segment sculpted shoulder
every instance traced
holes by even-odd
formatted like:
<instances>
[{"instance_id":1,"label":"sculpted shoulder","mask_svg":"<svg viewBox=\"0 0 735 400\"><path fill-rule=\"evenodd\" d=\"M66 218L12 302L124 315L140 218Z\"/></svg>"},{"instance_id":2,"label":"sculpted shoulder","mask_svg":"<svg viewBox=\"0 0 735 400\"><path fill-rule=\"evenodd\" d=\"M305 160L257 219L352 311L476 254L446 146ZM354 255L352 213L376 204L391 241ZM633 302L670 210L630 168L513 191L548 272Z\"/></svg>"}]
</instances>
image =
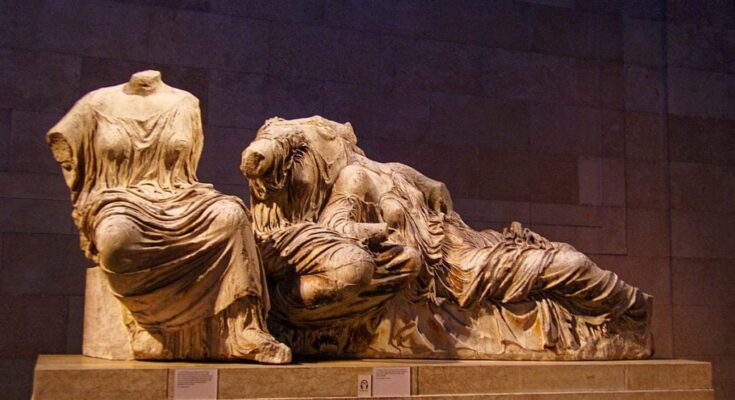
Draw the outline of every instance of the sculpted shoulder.
<instances>
[{"instance_id":1,"label":"sculpted shoulder","mask_svg":"<svg viewBox=\"0 0 735 400\"><path fill-rule=\"evenodd\" d=\"M357 196L364 199L371 190L372 186L372 179L370 171L360 165L353 165L355 164L346 166L342 169L334 185L334 191Z\"/></svg>"},{"instance_id":2,"label":"sculpted shoulder","mask_svg":"<svg viewBox=\"0 0 735 400\"><path fill-rule=\"evenodd\" d=\"M181 101L187 104L198 108L200 103L198 98L190 92L178 88L168 87L172 90L172 94L181 99Z\"/></svg>"},{"instance_id":3,"label":"sculpted shoulder","mask_svg":"<svg viewBox=\"0 0 735 400\"><path fill-rule=\"evenodd\" d=\"M79 100L79 104L85 104L97 111L110 115L128 117L139 119L145 119L174 107L185 107L199 110L199 100L194 95L187 91L171 87L164 84L154 92L146 95L135 94L126 90L126 83L94 90Z\"/></svg>"},{"instance_id":4,"label":"sculpted shoulder","mask_svg":"<svg viewBox=\"0 0 735 400\"><path fill-rule=\"evenodd\" d=\"M104 109L105 105L111 101L118 93L122 93L124 84L118 85L97 89L92 91L83 96L78 102L81 103L86 104L96 109Z\"/></svg>"}]
</instances>

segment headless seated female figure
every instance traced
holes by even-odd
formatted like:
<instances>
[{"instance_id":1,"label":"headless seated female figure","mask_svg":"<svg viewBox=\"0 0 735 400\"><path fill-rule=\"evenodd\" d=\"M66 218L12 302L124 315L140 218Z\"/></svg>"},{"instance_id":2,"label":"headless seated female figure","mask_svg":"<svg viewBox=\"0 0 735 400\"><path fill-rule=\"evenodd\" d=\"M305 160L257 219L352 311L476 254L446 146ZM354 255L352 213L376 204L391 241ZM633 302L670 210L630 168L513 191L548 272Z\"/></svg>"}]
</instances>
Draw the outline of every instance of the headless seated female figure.
<instances>
[{"instance_id":1,"label":"headless seated female figure","mask_svg":"<svg viewBox=\"0 0 735 400\"><path fill-rule=\"evenodd\" d=\"M166 85L157 71L145 71L133 75L128 83L93 91L82 98L46 136L70 189L73 205L73 218L80 232L81 245L87 257L97 263L104 272L112 292L126 311L125 319L135 359L251 359L272 363L290 362L290 349L277 341L267 332L264 321L269 305L262 268L253 238L248 211L239 199L221 194L208 185L197 182L196 171L203 144L202 127L197 99L189 93Z\"/></svg>"}]
</instances>

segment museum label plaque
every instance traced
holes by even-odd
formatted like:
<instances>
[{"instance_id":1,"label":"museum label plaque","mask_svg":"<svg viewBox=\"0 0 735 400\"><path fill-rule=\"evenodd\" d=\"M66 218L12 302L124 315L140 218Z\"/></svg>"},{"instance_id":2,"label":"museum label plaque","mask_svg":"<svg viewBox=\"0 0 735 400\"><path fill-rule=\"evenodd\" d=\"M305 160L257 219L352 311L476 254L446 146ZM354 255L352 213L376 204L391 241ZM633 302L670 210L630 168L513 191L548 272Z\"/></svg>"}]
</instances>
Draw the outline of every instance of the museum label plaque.
<instances>
[{"instance_id":1,"label":"museum label plaque","mask_svg":"<svg viewBox=\"0 0 735 400\"><path fill-rule=\"evenodd\" d=\"M176 369L174 379L173 398L176 400L188 400L195 399L200 400L217 399L218 370L214 368L208 369Z\"/></svg>"},{"instance_id":2,"label":"museum label plaque","mask_svg":"<svg viewBox=\"0 0 735 400\"><path fill-rule=\"evenodd\" d=\"M391 368L374 368L373 373L373 397L407 396L411 396L411 376L410 367L393 367Z\"/></svg>"}]
</instances>

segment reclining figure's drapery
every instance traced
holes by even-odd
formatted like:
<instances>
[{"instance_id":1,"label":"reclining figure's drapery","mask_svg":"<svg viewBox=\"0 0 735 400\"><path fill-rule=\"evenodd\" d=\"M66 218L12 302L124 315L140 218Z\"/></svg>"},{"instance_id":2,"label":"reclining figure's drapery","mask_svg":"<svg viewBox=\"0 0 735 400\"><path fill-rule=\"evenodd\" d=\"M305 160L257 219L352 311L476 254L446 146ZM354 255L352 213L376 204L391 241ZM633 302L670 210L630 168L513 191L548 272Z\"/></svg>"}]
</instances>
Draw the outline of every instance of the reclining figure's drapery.
<instances>
[{"instance_id":1,"label":"reclining figure's drapery","mask_svg":"<svg viewBox=\"0 0 735 400\"><path fill-rule=\"evenodd\" d=\"M501 233L490 230L479 232L469 228L453 210L447 187L402 164L373 162L357 147L352 127L317 117L289 121L276 118L268 121L244 153L241 168L249 180L253 216L273 299L273 330L297 352L314 355L332 354L345 356L495 359L596 359L645 358L653 353L650 332L651 297L599 267L568 244L552 242L514 222Z\"/></svg>"}]
</instances>

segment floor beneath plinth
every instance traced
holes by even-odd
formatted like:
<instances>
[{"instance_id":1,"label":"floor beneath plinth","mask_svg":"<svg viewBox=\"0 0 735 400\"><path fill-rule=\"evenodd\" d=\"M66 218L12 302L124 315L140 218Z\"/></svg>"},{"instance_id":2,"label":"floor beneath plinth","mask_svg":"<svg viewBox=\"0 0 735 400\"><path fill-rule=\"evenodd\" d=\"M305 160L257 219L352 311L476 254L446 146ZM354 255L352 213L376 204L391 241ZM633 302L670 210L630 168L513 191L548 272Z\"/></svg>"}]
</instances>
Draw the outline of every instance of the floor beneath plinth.
<instances>
[{"instance_id":1,"label":"floor beneath plinth","mask_svg":"<svg viewBox=\"0 0 735 400\"><path fill-rule=\"evenodd\" d=\"M244 363L198 363L176 362L110 361L75 355L40 355L35 368L33 395L35 400L56 399L132 399L139 400L172 398L173 377L175 369L198 368L216 368L218 372L218 399L278 398L349 398L357 396L357 375L371 374L374 367L402 366L411 368L411 388L413 396L449 399L520 399L557 400L561 399L640 400L714 400L710 363L684 360L663 360L580 362L462 361L414 360L362 360L303 362L279 366Z\"/></svg>"}]
</instances>

